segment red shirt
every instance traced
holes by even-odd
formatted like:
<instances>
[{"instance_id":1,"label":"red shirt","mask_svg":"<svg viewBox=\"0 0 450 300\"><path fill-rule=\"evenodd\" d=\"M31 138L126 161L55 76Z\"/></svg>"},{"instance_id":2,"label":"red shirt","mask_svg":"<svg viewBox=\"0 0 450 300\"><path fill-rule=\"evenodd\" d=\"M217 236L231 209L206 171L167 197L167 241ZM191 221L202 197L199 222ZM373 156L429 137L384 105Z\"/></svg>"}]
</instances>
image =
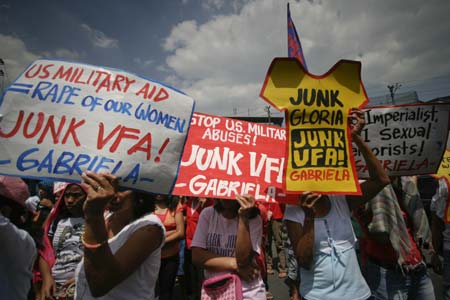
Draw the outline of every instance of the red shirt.
<instances>
[{"instance_id":1,"label":"red shirt","mask_svg":"<svg viewBox=\"0 0 450 300\"><path fill-rule=\"evenodd\" d=\"M190 198L183 204L183 209L186 214L186 232L185 236L187 249L190 249L199 218L200 214L204 208L208 207L213 205L213 199L207 199L202 206L200 202L197 198Z\"/></svg>"},{"instance_id":2,"label":"red shirt","mask_svg":"<svg viewBox=\"0 0 450 300\"><path fill-rule=\"evenodd\" d=\"M175 218L176 214L181 213L182 213L182 207L180 203L179 203L174 211L170 211L169 209L166 209L166 212L162 214L159 214L155 212L155 215L159 217L165 228L166 232L174 230L176 230L176 222ZM162 248L161 258L165 258L175 256L173 255L178 255L179 243L178 239L164 244Z\"/></svg>"},{"instance_id":3,"label":"red shirt","mask_svg":"<svg viewBox=\"0 0 450 300\"><path fill-rule=\"evenodd\" d=\"M361 227L364 232L364 237L360 238L360 246L362 253L365 258L371 258L388 264L395 265L397 264L397 254L393 247L392 247L391 243L383 243L370 236L368 229L365 225L363 218L369 218L370 221L372 217L372 212L366 212L364 216L357 215L358 222L360 223ZM422 255L414 239L411 231L411 227L408 221L407 214L402 210L402 214L405 220L408 232L408 237L410 241L412 247L410 251L405 258L405 265L415 266L423 260Z\"/></svg>"},{"instance_id":4,"label":"red shirt","mask_svg":"<svg viewBox=\"0 0 450 300\"><path fill-rule=\"evenodd\" d=\"M284 204L283 206L276 202L261 202L267 209L267 210L272 212L272 216L271 219L274 220L282 220L284 215Z\"/></svg>"}]
</instances>

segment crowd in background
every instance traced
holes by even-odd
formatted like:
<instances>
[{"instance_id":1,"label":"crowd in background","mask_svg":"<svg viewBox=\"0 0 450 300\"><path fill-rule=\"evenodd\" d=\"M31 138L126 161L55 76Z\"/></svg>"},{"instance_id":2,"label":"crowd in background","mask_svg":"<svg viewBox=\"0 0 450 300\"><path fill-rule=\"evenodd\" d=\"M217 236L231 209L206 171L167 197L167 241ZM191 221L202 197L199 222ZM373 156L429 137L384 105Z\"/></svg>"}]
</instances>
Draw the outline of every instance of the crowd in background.
<instances>
[{"instance_id":1,"label":"crowd in background","mask_svg":"<svg viewBox=\"0 0 450 300\"><path fill-rule=\"evenodd\" d=\"M0 299L174 299L174 286L178 285L183 299L278 299L271 292L267 276L275 273L286 282L291 299L433 299L436 295L427 267L431 266L437 274L443 274L444 298L450 300L450 227L448 223L448 189L445 180L440 180L431 204L431 219L425 212L415 176L388 177L377 159L359 135L364 126L363 114L354 110L351 131L352 140L362 153L368 167L370 178L361 183L362 195L325 195L307 191L297 197L297 205L286 205L273 202L256 202L251 195L239 195L233 200L147 194L120 187L117 178L110 174L82 173L82 183L52 182L47 180L26 182L16 177L0 176L0 267Z\"/></svg>"}]
</instances>

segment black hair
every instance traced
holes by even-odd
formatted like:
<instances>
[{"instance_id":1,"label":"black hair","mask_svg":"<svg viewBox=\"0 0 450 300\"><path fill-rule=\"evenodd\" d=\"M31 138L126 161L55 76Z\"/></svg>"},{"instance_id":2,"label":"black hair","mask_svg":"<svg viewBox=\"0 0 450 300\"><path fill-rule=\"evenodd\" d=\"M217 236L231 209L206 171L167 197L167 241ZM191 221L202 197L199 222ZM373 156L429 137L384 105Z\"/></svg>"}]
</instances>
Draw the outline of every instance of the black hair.
<instances>
[{"instance_id":1,"label":"black hair","mask_svg":"<svg viewBox=\"0 0 450 300\"><path fill-rule=\"evenodd\" d=\"M254 207L249 210L247 215L248 219L252 219L259 215L260 215L260 211L258 207ZM220 199L214 199L214 209L219 213L220 213L226 208L224 208ZM240 207L239 203L236 201L234 202L238 203L236 205L236 214L237 212L237 211ZM232 200L224 200L227 201L234 201Z\"/></svg>"},{"instance_id":2,"label":"black hair","mask_svg":"<svg viewBox=\"0 0 450 300\"><path fill-rule=\"evenodd\" d=\"M133 192L134 198L133 196L134 204L134 218L135 220L147 214L154 212L155 208L155 203L154 196L150 194L139 192Z\"/></svg>"},{"instance_id":3,"label":"black hair","mask_svg":"<svg viewBox=\"0 0 450 300\"><path fill-rule=\"evenodd\" d=\"M25 208L19 204L12 200L1 195L0 196L0 208L4 206L9 206L11 209L11 215L7 218L18 228L24 230L29 233L38 249L43 249L42 239L44 230L42 226L34 226L32 219L32 215L27 213ZM23 223L22 216L26 216L26 217Z\"/></svg>"},{"instance_id":4,"label":"black hair","mask_svg":"<svg viewBox=\"0 0 450 300\"><path fill-rule=\"evenodd\" d=\"M11 209L11 215L9 216L9 220L16 225L20 225L22 223L20 220L22 215L24 215L26 211L26 208L14 201L8 198L1 195L0 196L0 208L4 206L9 206Z\"/></svg>"},{"instance_id":5,"label":"black hair","mask_svg":"<svg viewBox=\"0 0 450 300\"><path fill-rule=\"evenodd\" d=\"M64 196L66 192L66 191L70 186L75 185L80 187L82 191L85 196L83 203L86 201L87 197L87 192L82 188L80 184L73 183L69 183L64 189L60 196L61 197L57 200L61 199L59 214L58 215L53 222L56 224L62 219L68 218L71 217L71 216L67 208L64 200Z\"/></svg>"}]
</instances>

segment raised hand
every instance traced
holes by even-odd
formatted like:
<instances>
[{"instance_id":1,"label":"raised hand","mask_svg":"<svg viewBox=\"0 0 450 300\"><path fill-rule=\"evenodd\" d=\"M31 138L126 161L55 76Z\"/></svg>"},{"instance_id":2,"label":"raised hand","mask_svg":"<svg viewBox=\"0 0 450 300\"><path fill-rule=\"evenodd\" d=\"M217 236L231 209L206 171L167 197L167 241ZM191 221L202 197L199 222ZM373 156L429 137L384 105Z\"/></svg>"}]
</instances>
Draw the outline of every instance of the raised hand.
<instances>
[{"instance_id":1,"label":"raised hand","mask_svg":"<svg viewBox=\"0 0 450 300\"><path fill-rule=\"evenodd\" d=\"M87 197L83 207L83 209L86 215L93 215L102 214L107 204L116 197L116 193L118 190L118 181L117 177L109 173L101 174L97 174L89 171L82 174L83 182L88 185Z\"/></svg>"}]
</instances>

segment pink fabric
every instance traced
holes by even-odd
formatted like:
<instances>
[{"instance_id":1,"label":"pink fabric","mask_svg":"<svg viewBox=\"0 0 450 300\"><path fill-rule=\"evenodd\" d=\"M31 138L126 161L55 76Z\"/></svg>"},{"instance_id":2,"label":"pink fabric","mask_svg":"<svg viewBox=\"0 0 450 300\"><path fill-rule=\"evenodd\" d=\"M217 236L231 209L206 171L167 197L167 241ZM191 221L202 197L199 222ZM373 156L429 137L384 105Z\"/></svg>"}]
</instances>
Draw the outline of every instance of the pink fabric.
<instances>
[{"instance_id":1,"label":"pink fabric","mask_svg":"<svg viewBox=\"0 0 450 300\"><path fill-rule=\"evenodd\" d=\"M284 207L282 207L279 203L275 202L261 202L267 209L267 210L272 212L272 218L270 219L277 220L282 220L284 215Z\"/></svg>"},{"instance_id":2,"label":"pink fabric","mask_svg":"<svg viewBox=\"0 0 450 300\"><path fill-rule=\"evenodd\" d=\"M64 189L44 224L44 232L42 244L43 244L43 249L38 249L39 254L49 265L51 270L55 262L55 255L53 247L48 235L51 225L59 215L64 204L64 197L65 190L68 186L73 184L80 186L87 194L87 186L84 184L68 183L64 188Z\"/></svg>"},{"instance_id":3,"label":"pink fabric","mask_svg":"<svg viewBox=\"0 0 450 300\"><path fill-rule=\"evenodd\" d=\"M25 182L21 179L17 177L5 176L0 176L0 195L13 201L21 205L21 206L25 207L25 202L30 195L28 189L28 187Z\"/></svg>"},{"instance_id":4,"label":"pink fabric","mask_svg":"<svg viewBox=\"0 0 450 300\"><path fill-rule=\"evenodd\" d=\"M224 257L235 257L235 253L238 225L238 218L226 219L212 207L207 207L202 211L194 237L191 246L201 248ZM260 277L250 282L242 281L242 288L244 299L250 299L254 300L265 299L265 289L262 277ZM261 255L262 227L262 221L260 215L249 220L249 225L252 248L257 255ZM229 272L216 272L205 269L204 274L207 279L222 275Z\"/></svg>"},{"instance_id":5,"label":"pink fabric","mask_svg":"<svg viewBox=\"0 0 450 300\"><path fill-rule=\"evenodd\" d=\"M226 274L218 276L205 280L202 286L201 296L201 300L243 300L241 281L237 275L233 274ZM224 279L225 282L219 286L215 287L210 286L218 283Z\"/></svg>"}]
</instances>

